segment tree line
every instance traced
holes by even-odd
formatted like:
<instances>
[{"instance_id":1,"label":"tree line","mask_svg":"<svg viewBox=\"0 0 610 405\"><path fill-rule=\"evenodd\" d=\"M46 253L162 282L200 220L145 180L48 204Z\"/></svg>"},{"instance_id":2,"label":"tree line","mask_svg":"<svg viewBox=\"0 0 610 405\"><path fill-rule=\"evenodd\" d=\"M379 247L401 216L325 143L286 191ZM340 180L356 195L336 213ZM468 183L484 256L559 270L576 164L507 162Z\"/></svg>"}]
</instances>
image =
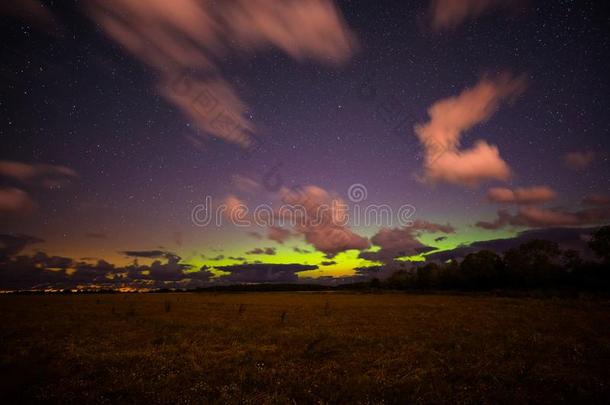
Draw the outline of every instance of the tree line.
<instances>
[{"instance_id":1,"label":"tree line","mask_svg":"<svg viewBox=\"0 0 610 405\"><path fill-rule=\"evenodd\" d=\"M597 229L587 244L600 260L584 260L577 250L561 250L557 243L545 240L531 240L500 255L490 250L484 250L466 255L462 261L452 260L442 264L431 263L405 270L398 270L385 280L372 279L368 287L394 289L452 289L475 290L510 289L564 288L596 290L610 290L610 225Z\"/></svg>"}]
</instances>

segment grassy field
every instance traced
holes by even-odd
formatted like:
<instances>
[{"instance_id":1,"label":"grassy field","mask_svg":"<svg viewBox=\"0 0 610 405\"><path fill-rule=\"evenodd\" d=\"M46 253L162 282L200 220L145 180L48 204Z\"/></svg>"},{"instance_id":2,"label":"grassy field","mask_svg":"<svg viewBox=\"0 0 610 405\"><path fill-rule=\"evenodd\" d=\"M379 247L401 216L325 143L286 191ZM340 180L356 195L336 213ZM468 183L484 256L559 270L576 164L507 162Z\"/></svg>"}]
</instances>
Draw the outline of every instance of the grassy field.
<instances>
[{"instance_id":1,"label":"grassy field","mask_svg":"<svg viewBox=\"0 0 610 405\"><path fill-rule=\"evenodd\" d=\"M183 294L60 295L46 296L0 296L0 402L113 403L253 403L509 403L610 402L610 302L603 300L534 299L438 295L307 293Z\"/></svg>"}]
</instances>

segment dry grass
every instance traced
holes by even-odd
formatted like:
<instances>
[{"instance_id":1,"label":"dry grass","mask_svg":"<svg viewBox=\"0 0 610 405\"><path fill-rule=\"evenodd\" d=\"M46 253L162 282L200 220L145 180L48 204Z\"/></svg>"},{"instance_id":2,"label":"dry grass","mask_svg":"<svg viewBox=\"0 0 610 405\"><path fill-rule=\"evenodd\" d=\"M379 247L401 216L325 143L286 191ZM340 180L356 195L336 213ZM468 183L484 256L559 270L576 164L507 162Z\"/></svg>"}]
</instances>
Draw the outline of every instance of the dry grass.
<instances>
[{"instance_id":1,"label":"dry grass","mask_svg":"<svg viewBox=\"0 0 610 405\"><path fill-rule=\"evenodd\" d=\"M0 390L6 402L117 403L313 403L439 403L608 402L610 398L610 304L606 301L388 294L261 293L207 294L20 296L0 296Z\"/></svg>"}]
</instances>

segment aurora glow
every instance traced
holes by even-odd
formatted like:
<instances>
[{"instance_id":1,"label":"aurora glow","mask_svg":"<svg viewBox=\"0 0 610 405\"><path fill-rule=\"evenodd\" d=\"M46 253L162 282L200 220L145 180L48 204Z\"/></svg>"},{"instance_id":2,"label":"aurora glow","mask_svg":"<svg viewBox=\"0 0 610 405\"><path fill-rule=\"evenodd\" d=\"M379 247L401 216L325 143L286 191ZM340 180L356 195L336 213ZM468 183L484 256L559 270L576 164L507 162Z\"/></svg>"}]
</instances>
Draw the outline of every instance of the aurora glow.
<instances>
[{"instance_id":1,"label":"aurora glow","mask_svg":"<svg viewBox=\"0 0 610 405\"><path fill-rule=\"evenodd\" d=\"M603 225L610 220L607 95L610 89L606 63L610 47L596 6L587 2L567 6L550 2L518 11L491 7L488 13L444 14L425 2L307 1L303 12L285 6L272 13L256 1L237 9L237 1L211 5L192 0L179 3L123 1L41 2L29 0L30 8L10 5L2 9L2 103L0 173L0 217L3 260L15 268L19 254L31 274L6 272L1 288L43 288L78 284L121 288L194 287L241 281L227 276L256 264L285 265L272 281L343 282L362 280L429 260L436 254L481 241L515 237L524 230ZM252 211L265 204L276 217L282 217L281 204L297 201L311 213L324 204L343 203L352 215L357 207L386 206L394 212L390 222L374 225L349 220L343 225L326 219L319 225L237 226L227 219L241 205ZM222 225L197 226L192 219L193 210L210 198L214 209L223 204ZM397 214L404 205L415 207L407 226ZM334 208L327 214L335 218L342 210Z\"/></svg>"}]
</instances>

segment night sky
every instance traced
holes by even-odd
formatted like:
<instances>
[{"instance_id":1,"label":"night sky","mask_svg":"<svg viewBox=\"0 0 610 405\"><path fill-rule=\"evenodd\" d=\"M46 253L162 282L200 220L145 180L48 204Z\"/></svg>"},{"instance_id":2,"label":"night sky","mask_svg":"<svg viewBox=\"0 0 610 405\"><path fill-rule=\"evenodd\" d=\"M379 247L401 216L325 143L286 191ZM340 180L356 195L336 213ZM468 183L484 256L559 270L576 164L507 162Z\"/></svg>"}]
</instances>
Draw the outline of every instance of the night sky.
<instances>
[{"instance_id":1,"label":"night sky","mask_svg":"<svg viewBox=\"0 0 610 405\"><path fill-rule=\"evenodd\" d=\"M587 230L610 222L610 117L608 110L610 48L608 18L599 1L426 0L416 1L237 0L233 1L85 0L74 2L15 0L0 5L2 91L0 99L0 289L105 286L123 288L188 287L240 282L345 282L441 256L444 261L470 244L505 238L518 239L532 232L553 236L569 230L575 241L587 239ZM331 206L330 214L314 224L281 223L285 204L302 206L310 216L322 206ZM389 207L393 216L372 223L354 216L372 205ZM211 212L225 206L220 225L196 223L208 198ZM270 207L277 222L255 226L254 211L263 205ZM239 215L252 226L239 226L232 221ZM414 208L400 219L400 207Z\"/></svg>"}]
</instances>

